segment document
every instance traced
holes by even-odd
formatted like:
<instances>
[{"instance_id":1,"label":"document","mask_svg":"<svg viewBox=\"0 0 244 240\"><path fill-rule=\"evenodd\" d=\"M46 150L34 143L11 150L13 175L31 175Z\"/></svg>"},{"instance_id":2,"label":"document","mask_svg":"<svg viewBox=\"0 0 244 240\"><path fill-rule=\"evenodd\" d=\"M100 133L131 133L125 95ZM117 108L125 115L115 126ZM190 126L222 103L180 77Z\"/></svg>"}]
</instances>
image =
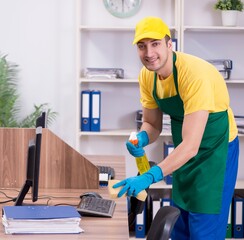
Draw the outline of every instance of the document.
<instances>
[{"instance_id":1,"label":"document","mask_svg":"<svg viewBox=\"0 0 244 240\"><path fill-rule=\"evenodd\" d=\"M81 216L74 207L70 206L4 206L3 209L2 223L5 228L5 234L28 234L41 233L45 234L61 233L80 233L84 230L80 228L80 224Z\"/></svg>"}]
</instances>

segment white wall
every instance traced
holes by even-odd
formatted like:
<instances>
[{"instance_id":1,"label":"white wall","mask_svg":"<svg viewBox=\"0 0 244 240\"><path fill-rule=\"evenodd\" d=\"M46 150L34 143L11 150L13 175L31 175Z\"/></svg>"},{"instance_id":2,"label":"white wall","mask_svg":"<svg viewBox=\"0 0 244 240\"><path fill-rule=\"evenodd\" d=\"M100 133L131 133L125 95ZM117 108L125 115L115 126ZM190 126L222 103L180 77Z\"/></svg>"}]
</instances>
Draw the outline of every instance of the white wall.
<instances>
[{"instance_id":1,"label":"white wall","mask_svg":"<svg viewBox=\"0 0 244 240\"><path fill-rule=\"evenodd\" d=\"M75 147L75 76L75 0L0 0L0 54L8 55L7 59L19 65L19 86L21 110L21 118L33 111L34 104L48 103L52 110L58 112L58 116L54 124L50 128L52 131L71 145Z\"/></svg>"}]
</instances>

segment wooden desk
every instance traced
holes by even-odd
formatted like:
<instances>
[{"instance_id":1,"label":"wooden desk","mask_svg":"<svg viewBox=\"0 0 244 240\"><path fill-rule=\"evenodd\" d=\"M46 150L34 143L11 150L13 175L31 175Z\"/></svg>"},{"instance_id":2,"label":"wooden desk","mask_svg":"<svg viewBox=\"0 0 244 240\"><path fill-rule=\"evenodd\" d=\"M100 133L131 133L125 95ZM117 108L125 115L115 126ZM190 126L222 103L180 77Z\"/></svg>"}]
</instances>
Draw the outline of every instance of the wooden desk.
<instances>
[{"instance_id":1,"label":"wooden desk","mask_svg":"<svg viewBox=\"0 0 244 240\"><path fill-rule=\"evenodd\" d=\"M24 240L31 240L35 239L40 240L73 240L83 239L102 240L113 239L124 240L129 239L127 204L126 198L115 199L116 205L114 214L112 218L86 217L82 217L81 222L81 227L85 232L80 234L44 235L40 234L30 235L6 235L4 232L4 228L0 222L0 239L3 240L7 239ZM105 198L109 198L107 187L96 189L41 189L39 192L39 199L37 203L43 204L48 202L49 205L62 204L67 203L76 206L79 202L79 196L83 193L89 191L95 191ZM89 160L95 164L107 165L108 164L115 168L116 179L121 179L125 177L125 166L124 157L104 156L99 157L93 156L86 156ZM16 197L20 189L14 189L0 188L0 191L11 197ZM0 192L0 202L8 199ZM8 204L2 204L0 207L1 211L2 206ZM9 203L8 205L13 205L13 203Z\"/></svg>"},{"instance_id":2,"label":"wooden desk","mask_svg":"<svg viewBox=\"0 0 244 240\"><path fill-rule=\"evenodd\" d=\"M0 225L0 239L30 240L37 239L43 240L56 239L62 240L85 239L99 240L102 239L129 239L128 220L127 207L126 198L116 199L116 206L114 214L112 218L86 217L82 217L81 222L81 227L85 232L80 234L48 235L15 235L5 235L2 223ZM46 190L41 190L39 195L41 199L36 202L42 204L48 202L49 205L61 204L68 203L66 204L78 205L79 201L79 196L87 190L75 189L48 189ZM109 198L107 191L107 187L102 189L91 189L88 191L95 191L102 195L105 198ZM1 191L5 193L9 196L14 197L17 195L17 191L13 189L1 189ZM0 195L0 201L6 200L2 193ZM14 205L11 203L7 205ZM1 208L4 205L0 205Z\"/></svg>"}]
</instances>

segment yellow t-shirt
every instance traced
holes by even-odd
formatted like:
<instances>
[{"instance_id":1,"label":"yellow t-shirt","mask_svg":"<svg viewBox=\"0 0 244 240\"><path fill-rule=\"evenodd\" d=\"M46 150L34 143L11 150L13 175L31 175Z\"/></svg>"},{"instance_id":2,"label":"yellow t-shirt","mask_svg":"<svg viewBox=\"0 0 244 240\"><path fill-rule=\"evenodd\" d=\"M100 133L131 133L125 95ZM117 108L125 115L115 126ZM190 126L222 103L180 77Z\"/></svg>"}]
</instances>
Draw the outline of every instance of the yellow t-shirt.
<instances>
[{"instance_id":1,"label":"yellow t-shirt","mask_svg":"<svg viewBox=\"0 0 244 240\"><path fill-rule=\"evenodd\" d=\"M212 113L228 110L230 134L229 141L232 141L237 135L237 129L233 113L229 105L230 103L228 91L226 84L222 76L216 68L211 64L197 57L187 54L181 52L177 52L176 66L178 75L178 89L180 97L183 102L185 115L201 110L206 110ZM141 102L144 108L153 109L158 107L153 97L154 76L154 72L150 71L143 67L140 73L139 78L141 98ZM175 87L173 73L168 78L163 80L157 79L157 94L158 98L166 98L174 96L177 94Z\"/></svg>"}]
</instances>

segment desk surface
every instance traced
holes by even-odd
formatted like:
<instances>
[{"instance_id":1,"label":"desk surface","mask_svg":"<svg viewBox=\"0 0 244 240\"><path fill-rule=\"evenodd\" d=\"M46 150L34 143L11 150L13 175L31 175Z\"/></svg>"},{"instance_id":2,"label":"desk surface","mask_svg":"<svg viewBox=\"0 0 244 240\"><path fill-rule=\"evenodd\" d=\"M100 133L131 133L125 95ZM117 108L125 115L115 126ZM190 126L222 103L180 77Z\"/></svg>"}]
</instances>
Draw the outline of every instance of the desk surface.
<instances>
[{"instance_id":1,"label":"desk surface","mask_svg":"<svg viewBox=\"0 0 244 240\"><path fill-rule=\"evenodd\" d=\"M5 235L3 227L1 222L0 226L0 239L3 240L7 239L30 240L34 239L47 240L51 239L53 240L57 239L60 240L87 239L98 240L107 239L120 239L122 240L129 239L128 218L126 198L122 198L118 199L115 199L116 203L116 206L114 214L112 218L86 217L82 217L81 222L81 227L85 232L80 234L46 235L10 235ZM88 189L41 189L39 192L39 199L37 203L43 204L44 203L49 205L62 204L68 204L72 205L77 206L79 202L79 197L82 193L87 192ZM119 157L115 159L112 157L101 158L93 157L87 157L95 164L101 164L105 165L109 163L105 160L111 160L111 166L115 168L115 173L117 178L120 179L124 178L124 173L125 165L123 157ZM0 188L0 201L6 200L6 197L1 193L3 192L11 197L16 197L18 193L19 189L14 189ZM108 189L105 187L98 189L89 189L88 191L93 191L98 193L105 198L109 198ZM8 205L13 205L13 203L9 203ZM0 205L1 208L4 205Z\"/></svg>"}]
</instances>

